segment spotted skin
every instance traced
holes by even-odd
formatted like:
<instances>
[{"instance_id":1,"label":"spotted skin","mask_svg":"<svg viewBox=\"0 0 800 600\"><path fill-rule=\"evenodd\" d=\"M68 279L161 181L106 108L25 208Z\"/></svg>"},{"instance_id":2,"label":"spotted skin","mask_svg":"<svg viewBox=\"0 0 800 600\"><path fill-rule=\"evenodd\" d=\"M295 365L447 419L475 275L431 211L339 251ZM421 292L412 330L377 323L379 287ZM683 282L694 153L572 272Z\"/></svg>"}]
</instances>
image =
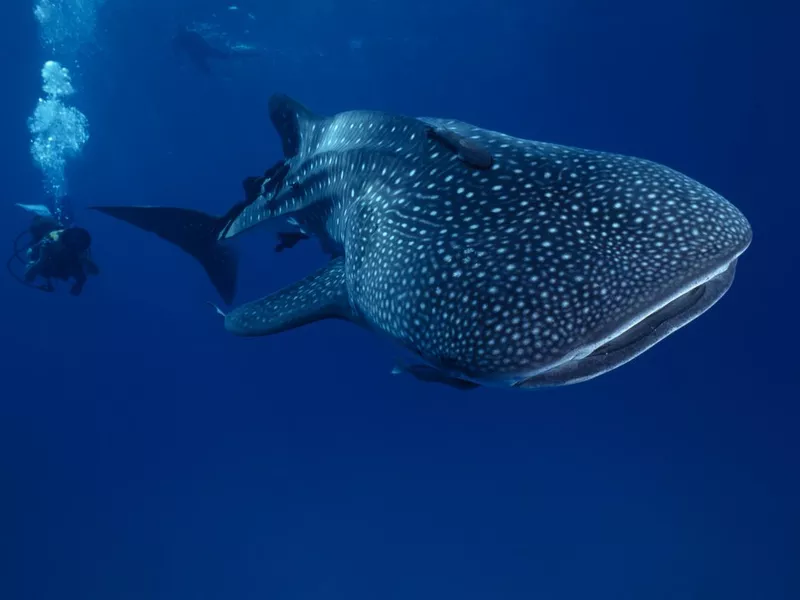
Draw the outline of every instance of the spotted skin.
<instances>
[{"instance_id":1,"label":"spotted skin","mask_svg":"<svg viewBox=\"0 0 800 600\"><path fill-rule=\"evenodd\" d=\"M262 197L250 208L253 223L290 213L309 231L344 254L347 296L354 312L369 328L384 333L442 372L479 382L511 385L586 355L678 295L709 278L735 260L750 245L751 229L743 215L722 197L687 176L647 160L520 139L453 120L406 118L359 110L312 122L305 137L309 142L289 162L289 191ZM466 140L492 154L491 168L476 168L428 133L430 128Z\"/></svg>"},{"instance_id":2,"label":"spotted skin","mask_svg":"<svg viewBox=\"0 0 800 600\"><path fill-rule=\"evenodd\" d=\"M351 319L352 317L347 299L344 278L344 259L333 259L326 267L291 285L273 294L241 306L225 316L225 326L229 332L243 336L263 336L277 333L298 327L325 318L334 318Z\"/></svg>"},{"instance_id":3,"label":"spotted skin","mask_svg":"<svg viewBox=\"0 0 800 600\"><path fill-rule=\"evenodd\" d=\"M353 264L360 266L352 288L353 300L375 325L414 347L424 357L476 378L535 373L613 333L670 294L734 259L750 243L750 227L740 212L715 193L677 172L644 160L520 140L453 122L437 123L489 147L496 161L491 173L471 172L446 159L436 166L424 165L425 174L432 178L431 196L406 192L390 195L354 230L353 240L370 239L371 245L353 244Z\"/></svg>"},{"instance_id":4,"label":"spotted skin","mask_svg":"<svg viewBox=\"0 0 800 600\"><path fill-rule=\"evenodd\" d=\"M327 317L346 318L390 339L416 356L423 365L401 370L429 382L436 379L464 390L474 384L524 388L581 382L622 365L709 309L731 287L737 259L751 243L751 226L737 209L717 193L666 166L638 158L521 139L454 120L408 117L371 111L352 111L321 118L284 95L270 100L270 115L283 143L285 158L259 178L246 180L247 199L213 228L220 243L266 222L282 222L319 240L332 259L327 267L296 284L227 314L226 327L238 335L267 335ZM108 213L157 232L152 211L114 210ZM170 229L160 234L204 257L204 253Z\"/></svg>"}]
</instances>

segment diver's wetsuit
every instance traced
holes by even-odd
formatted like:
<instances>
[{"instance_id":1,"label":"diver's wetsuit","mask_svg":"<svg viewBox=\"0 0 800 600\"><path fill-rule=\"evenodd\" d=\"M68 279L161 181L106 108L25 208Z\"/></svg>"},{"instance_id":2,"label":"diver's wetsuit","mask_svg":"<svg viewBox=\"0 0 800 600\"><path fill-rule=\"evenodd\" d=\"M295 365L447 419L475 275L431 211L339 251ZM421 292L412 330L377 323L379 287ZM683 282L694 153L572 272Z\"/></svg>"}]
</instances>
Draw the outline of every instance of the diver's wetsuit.
<instances>
[{"instance_id":1,"label":"diver's wetsuit","mask_svg":"<svg viewBox=\"0 0 800 600\"><path fill-rule=\"evenodd\" d=\"M53 216L49 216L35 215L29 228L29 232L31 237L31 248L40 242L41 242L44 237L55 231L64 228Z\"/></svg>"},{"instance_id":2,"label":"diver's wetsuit","mask_svg":"<svg viewBox=\"0 0 800 600\"><path fill-rule=\"evenodd\" d=\"M25 281L29 283L33 282L37 276L46 279L45 289L49 291L53 290L51 279L60 279L66 281L73 277L74 281L70 291L72 295L80 295L87 278L87 274L95 275L99 273L99 269L89 256L89 247L91 239L87 231L79 228L50 230L32 244L28 252L28 263L25 273ZM36 233L32 225L31 230L32 235L36 240Z\"/></svg>"}]
</instances>

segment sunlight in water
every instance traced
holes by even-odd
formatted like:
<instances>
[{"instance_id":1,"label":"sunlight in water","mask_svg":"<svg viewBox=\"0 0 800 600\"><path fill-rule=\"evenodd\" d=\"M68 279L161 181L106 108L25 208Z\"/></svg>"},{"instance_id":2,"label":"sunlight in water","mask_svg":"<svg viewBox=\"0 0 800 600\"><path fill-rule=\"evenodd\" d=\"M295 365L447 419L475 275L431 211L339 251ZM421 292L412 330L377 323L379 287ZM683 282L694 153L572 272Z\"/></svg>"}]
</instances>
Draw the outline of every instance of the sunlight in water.
<instances>
[{"instance_id":1,"label":"sunlight in water","mask_svg":"<svg viewBox=\"0 0 800 600\"><path fill-rule=\"evenodd\" d=\"M65 104L65 100L75 92L68 69L55 61L47 61L42 70L44 98L39 98L33 114L27 121L31 135L31 150L33 158L43 175L45 190L53 199L53 208L56 214L60 214L64 208L67 186L65 171L67 160L78 155L88 139L88 121L85 115L75 108ZM34 14L40 25L40 39L45 49L59 61L77 67L77 54L81 47L94 41L94 33L98 9L106 0L34 0Z\"/></svg>"},{"instance_id":2,"label":"sunlight in water","mask_svg":"<svg viewBox=\"0 0 800 600\"><path fill-rule=\"evenodd\" d=\"M63 59L73 54L79 49L80 45L93 40L97 9L103 4L105 0L36 0L34 13L40 24L40 34L43 44L50 50Z\"/></svg>"}]
</instances>

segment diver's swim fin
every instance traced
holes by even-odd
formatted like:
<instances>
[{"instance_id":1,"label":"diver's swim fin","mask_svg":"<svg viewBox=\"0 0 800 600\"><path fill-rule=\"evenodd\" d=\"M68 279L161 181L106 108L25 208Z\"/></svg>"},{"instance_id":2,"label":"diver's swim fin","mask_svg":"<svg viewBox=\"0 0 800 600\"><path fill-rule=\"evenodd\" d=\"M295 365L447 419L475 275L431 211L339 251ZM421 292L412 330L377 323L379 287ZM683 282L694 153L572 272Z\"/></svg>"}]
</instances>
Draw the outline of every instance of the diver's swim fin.
<instances>
[{"instance_id":1,"label":"diver's swim fin","mask_svg":"<svg viewBox=\"0 0 800 600\"><path fill-rule=\"evenodd\" d=\"M227 217L217 217L190 209L150 206L90 206L89 208L127 222L144 230L154 233L160 237L178 246L196 258L202 265L220 296L227 304L231 304L235 295L238 259L231 248L218 242L218 235L228 221Z\"/></svg>"}]
</instances>

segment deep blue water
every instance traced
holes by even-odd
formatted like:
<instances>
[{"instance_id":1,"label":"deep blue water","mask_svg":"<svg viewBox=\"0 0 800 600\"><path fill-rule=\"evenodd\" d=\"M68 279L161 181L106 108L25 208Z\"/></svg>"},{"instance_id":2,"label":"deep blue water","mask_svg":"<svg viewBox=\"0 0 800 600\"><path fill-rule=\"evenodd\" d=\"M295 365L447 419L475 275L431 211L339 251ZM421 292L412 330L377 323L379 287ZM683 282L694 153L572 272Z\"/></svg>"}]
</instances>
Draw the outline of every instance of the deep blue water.
<instances>
[{"instance_id":1,"label":"deep blue water","mask_svg":"<svg viewBox=\"0 0 800 600\"><path fill-rule=\"evenodd\" d=\"M98 17L96 49L80 56L74 103L89 117L92 138L67 171L80 222L91 230L102 277L90 280L82 297L37 293L0 276L3 353L0 390L0 598L5 599L487 599L800 599L800 378L797 318L800 268L797 122L798 88L796 16L779 2L583 0L409 0L395 4L373 0L238 3L258 18L249 24L217 2L107 0ZM80 209L87 204L170 204L221 213L241 197L241 179L261 172L280 156L280 145L266 115L267 97L285 91L321 114L359 108L456 118L523 137L637 155L673 166L725 195L751 219L755 241L741 259L733 289L707 314L631 363L586 384L538 392L458 391L390 375L393 356L377 339L346 323L325 322L266 339L234 339L204 302L217 298L199 266L177 249L132 227ZM26 121L40 93L39 69L46 59L28 0L4 3L0 20L2 193L0 239L10 241L28 222L13 202L45 202L40 173L31 162ZM168 41L178 26L192 21L216 23L232 37L269 48L268 57L203 76L172 55ZM312 243L275 256L270 237L247 237L238 300L254 299L309 272L326 260Z\"/></svg>"}]
</instances>

